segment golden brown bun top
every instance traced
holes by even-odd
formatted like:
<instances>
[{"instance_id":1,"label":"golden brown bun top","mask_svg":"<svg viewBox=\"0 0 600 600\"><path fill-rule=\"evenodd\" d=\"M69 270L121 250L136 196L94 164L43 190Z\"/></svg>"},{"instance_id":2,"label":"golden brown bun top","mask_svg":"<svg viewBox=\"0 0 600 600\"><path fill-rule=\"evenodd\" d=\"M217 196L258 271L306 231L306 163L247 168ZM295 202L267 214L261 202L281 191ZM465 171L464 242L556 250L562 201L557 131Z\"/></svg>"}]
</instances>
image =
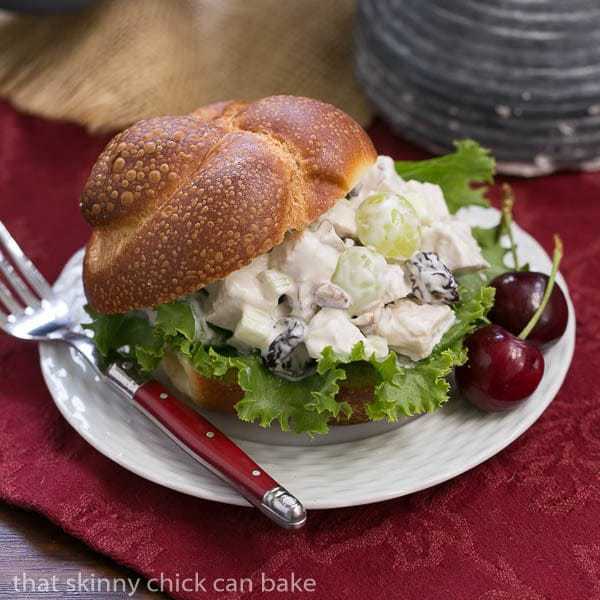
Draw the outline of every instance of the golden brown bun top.
<instances>
[{"instance_id":1,"label":"golden brown bun top","mask_svg":"<svg viewBox=\"0 0 600 600\"><path fill-rule=\"evenodd\" d=\"M81 206L84 217L93 229L84 260L84 283L88 301L100 313L119 313L173 301L233 272L281 242L287 230L302 230L354 187L363 172L377 157L368 135L353 119L335 107L312 99L289 96L271 96L252 103L233 101L208 105L187 116L167 116L140 121L111 140L95 164L83 192Z\"/></svg>"}]
</instances>

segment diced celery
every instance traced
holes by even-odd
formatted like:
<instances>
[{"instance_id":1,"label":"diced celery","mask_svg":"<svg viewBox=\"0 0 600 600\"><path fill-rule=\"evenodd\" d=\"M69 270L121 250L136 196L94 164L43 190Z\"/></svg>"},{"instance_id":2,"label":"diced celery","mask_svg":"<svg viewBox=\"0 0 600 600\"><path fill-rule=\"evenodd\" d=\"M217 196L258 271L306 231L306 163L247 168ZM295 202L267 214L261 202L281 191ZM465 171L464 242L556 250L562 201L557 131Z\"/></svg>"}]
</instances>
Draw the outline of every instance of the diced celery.
<instances>
[{"instance_id":1,"label":"diced celery","mask_svg":"<svg viewBox=\"0 0 600 600\"><path fill-rule=\"evenodd\" d=\"M280 271L273 269L269 269L262 272L257 276L263 288L265 295L271 300L276 300L291 289L293 283L290 277Z\"/></svg>"},{"instance_id":2,"label":"diced celery","mask_svg":"<svg viewBox=\"0 0 600 600\"><path fill-rule=\"evenodd\" d=\"M247 304L243 310L242 316L235 329L233 336L234 340L252 348L265 349L267 348L274 335L274 321L268 313Z\"/></svg>"}]
</instances>

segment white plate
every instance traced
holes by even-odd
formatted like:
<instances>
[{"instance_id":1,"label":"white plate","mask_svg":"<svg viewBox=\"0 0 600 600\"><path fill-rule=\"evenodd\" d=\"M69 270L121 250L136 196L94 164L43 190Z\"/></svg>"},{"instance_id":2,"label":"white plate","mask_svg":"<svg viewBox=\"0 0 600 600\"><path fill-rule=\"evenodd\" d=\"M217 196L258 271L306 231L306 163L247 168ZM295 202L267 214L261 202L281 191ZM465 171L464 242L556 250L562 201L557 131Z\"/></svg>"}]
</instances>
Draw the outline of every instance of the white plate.
<instances>
[{"instance_id":1,"label":"white plate","mask_svg":"<svg viewBox=\"0 0 600 600\"><path fill-rule=\"evenodd\" d=\"M531 426L551 402L564 380L574 350L575 326L573 306L567 294L569 304L569 325L563 338L545 353L546 371L540 386L529 400L511 413L484 414L455 397L438 412L392 426L379 424L338 427L320 443L299 448L295 436L243 424L235 419L210 416L226 432L237 439L240 445L277 480L300 498L307 508L329 508L362 504L394 498L432 486L465 472L499 452ZM130 471L159 484L194 496L232 504L247 504L237 493L198 465L135 409L91 374L89 366L73 351L62 345L42 344L40 348L41 365L46 382L59 410L71 425L96 449ZM80 251L68 263L55 285L59 293L71 296L73 306L79 309L83 302L81 283L81 255ZM519 228L515 228L521 259L528 261L534 270L550 272L550 259L535 240ZM465 215L471 223L489 226L497 221L497 211L470 209ZM561 287L567 293L565 281L559 276Z\"/></svg>"}]
</instances>

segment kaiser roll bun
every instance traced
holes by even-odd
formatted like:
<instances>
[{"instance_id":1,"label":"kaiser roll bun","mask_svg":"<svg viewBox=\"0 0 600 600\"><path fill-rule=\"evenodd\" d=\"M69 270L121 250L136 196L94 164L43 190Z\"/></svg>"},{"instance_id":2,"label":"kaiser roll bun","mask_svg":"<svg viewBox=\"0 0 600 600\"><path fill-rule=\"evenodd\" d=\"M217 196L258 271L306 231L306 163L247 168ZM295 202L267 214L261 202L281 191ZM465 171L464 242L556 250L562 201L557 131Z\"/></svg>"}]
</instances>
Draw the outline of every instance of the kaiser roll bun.
<instances>
[{"instance_id":1,"label":"kaiser roll bun","mask_svg":"<svg viewBox=\"0 0 600 600\"><path fill-rule=\"evenodd\" d=\"M294 96L272 96L253 102L231 101L209 105L185 116L164 116L141 121L111 139L94 166L82 194L81 207L84 217L93 229L84 260L84 285L89 304L103 314L120 313L173 301L233 272L282 242L287 230L302 230L355 186L364 171L376 160L376 153L365 131L344 112L320 101Z\"/></svg>"}]
</instances>

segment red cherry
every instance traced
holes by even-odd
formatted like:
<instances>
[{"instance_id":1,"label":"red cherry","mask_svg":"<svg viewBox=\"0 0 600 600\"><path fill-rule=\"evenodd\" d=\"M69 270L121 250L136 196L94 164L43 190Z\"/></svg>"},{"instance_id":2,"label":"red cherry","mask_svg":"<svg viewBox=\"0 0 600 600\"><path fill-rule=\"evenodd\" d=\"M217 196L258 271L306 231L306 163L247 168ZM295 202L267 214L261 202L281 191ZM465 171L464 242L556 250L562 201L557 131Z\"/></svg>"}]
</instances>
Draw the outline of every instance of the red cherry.
<instances>
[{"instance_id":1,"label":"red cherry","mask_svg":"<svg viewBox=\"0 0 600 600\"><path fill-rule=\"evenodd\" d=\"M471 403L483 410L492 411L499 411L513 408L533 393L539 384L544 372L544 359L542 353L536 346L518 338L498 325L493 324L482 327L466 338L465 342L469 358L468 362L455 370L456 381L461 392Z\"/></svg>"},{"instance_id":2,"label":"red cherry","mask_svg":"<svg viewBox=\"0 0 600 600\"><path fill-rule=\"evenodd\" d=\"M549 278L546 274L535 272L523 272L505 273L495 278L490 285L496 289L495 301L489 315L491 321L503 327L514 335L519 335L529 322L541 303ZM528 341L540 346L556 340L562 336L566 329L568 320L568 308L564 294L558 285L554 285L548 303L544 309L539 320L527 338Z\"/></svg>"}]
</instances>

